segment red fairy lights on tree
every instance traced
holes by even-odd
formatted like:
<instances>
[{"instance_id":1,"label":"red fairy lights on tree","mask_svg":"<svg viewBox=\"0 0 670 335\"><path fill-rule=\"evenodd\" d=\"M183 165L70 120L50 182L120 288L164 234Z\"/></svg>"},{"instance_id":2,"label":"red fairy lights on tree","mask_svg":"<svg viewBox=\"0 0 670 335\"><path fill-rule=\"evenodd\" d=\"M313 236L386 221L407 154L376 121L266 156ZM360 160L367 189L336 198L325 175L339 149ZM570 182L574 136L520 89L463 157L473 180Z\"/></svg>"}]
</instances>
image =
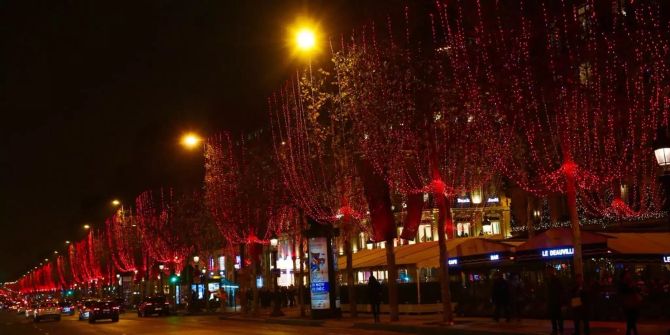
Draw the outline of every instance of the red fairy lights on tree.
<instances>
[{"instance_id":1,"label":"red fairy lights on tree","mask_svg":"<svg viewBox=\"0 0 670 335\"><path fill-rule=\"evenodd\" d=\"M153 262L166 265L166 269L171 267L176 273L180 273L183 268L187 258L191 253L196 242L193 238L194 233L198 226L194 219L200 218L190 218L185 215L188 210L179 206L187 206L191 203L186 201L187 196L175 197L172 190L162 191L157 192L145 191L137 197L136 202L137 226L140 232L142 247L146 257ZM147 270L152 266L148 263Z\"/></svg>"},{"instance_id":2,"label":"red fairy lights on tree","mask_svg":"<svg viewBox=\"0 0 670 335\"><path fill-rule=\"evenodd\" d=\"M205 195L206 203L215 222L221 233L229 243L234 245L242 243L264 243L270 238L269 219L274 208L281 202L278 185L272 170L267 161L258 158L264 155L251 151L255 149L244 141L233 143L229 134L224 133L208 139L205 145L206 170L205 185Z\"/></svg>"},{"instance_id":3,"label":"red fairy lights on tree","mask_svg":"<svg viewBox=\"0 0 670 335\"><path fill-rule=\"evenodd\" d=\"M638 170L646 158L655 129L663 118L667 119L667 111L660 107L668 75L665 61L668 45L666 34L659 25L658 9L655 5L639 3L625 10L630 13L597 7L593 1L580 2L576 5L560 2L519 3L507 8L497 2L483 10L478 0L472 7L439 5L440 25L446 52L454 58L471 59L470 69L484 69L471 84L488 97L486 107L490 116L499 120L504 138L500 141L498 166L504 175L529 192L539 195L559 192L567 195L575 241L575 270L582 272L576 199L578 190L598 190ZM620 202L612 201L619 208Z\"/></svg>"},{"instance_id":4,"label":"red fairy lights on tree","mask_svg":"<svg viewBox=\"0 0 670 335\"><path fill-rule=\"evenodd\" d=\"M140 270L144 271L147 270L136 264L145 265L141 262L137 262L138 248L140 241L137 226L131 213L127 213L121 209L105 221L108 251L113 264L117 271L124 273L134 272Z\"/></svg>"}]
</instances>

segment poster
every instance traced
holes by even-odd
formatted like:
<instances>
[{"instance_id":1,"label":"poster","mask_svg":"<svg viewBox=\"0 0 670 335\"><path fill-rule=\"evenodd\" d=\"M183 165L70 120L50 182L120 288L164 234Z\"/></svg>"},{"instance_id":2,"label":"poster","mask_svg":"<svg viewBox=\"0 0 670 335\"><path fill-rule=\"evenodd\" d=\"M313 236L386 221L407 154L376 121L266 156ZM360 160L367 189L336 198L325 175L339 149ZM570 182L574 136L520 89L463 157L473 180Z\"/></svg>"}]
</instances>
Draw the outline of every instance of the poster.
<instances>
[{"instance_id":1,"label":"poster","mask_svg":"<svg viewBox=\"0 0 670 335\"><path fill-rule=\"evenodd\" d=\"M327 239L324 237L316 237L314 238L309 238L309 253L310 275L311 308L314 310L330 309L329 278L328 268Z\"/></svg>"}]
</instances>

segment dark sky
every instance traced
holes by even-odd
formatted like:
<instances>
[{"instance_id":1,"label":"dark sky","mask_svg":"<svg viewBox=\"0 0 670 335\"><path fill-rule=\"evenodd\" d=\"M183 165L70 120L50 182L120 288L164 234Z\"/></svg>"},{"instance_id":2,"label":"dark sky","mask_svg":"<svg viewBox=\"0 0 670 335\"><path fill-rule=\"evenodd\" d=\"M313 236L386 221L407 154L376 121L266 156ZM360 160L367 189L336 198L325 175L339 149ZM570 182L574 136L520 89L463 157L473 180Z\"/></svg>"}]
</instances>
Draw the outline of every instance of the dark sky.
<instances>
[{"instance_id":1,"label":"dark sky","mask_svg":"<svg viewBox=\"0 0 670 335\"><path fill-rule=\"evenodd\" d=\"M185 152L178 147L177 138L182 131L192 129L208 134L218 130L248 131L267 126L266 97L286 79L297 65L286 46L285 27L302 14L320 21L328 34L337 35L380 13L402 10L403 1L326 0L322 1L219 0L205 1L47 1L15 0L0 3L0 208L0 281L13 280L57 249L64 250L64 241L81 239L83 223L101 224L100 220L112 212L110 200L117 197L130 204L141 190L163 185L182 184L197 185L202 167L201 155Z\"/></svg>"}]
</instances>

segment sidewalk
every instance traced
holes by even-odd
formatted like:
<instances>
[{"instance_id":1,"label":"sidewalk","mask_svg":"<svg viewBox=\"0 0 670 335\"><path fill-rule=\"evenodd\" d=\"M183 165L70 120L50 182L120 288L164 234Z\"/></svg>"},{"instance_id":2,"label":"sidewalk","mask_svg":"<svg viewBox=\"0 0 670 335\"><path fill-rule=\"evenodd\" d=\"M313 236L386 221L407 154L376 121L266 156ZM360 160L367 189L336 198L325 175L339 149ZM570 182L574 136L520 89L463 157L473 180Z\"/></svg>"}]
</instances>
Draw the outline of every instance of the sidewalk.
<instances>
[{"instance_id":1,"label":"sidewalk","mask_svg":"<svg viewBox=\"0 0 670 335\"><path fill-rule=\"evenodd\" d=\"M222 316L221 320L228 320L285 324L311 327L350 328L416 334L501 334L510 335L517 334L521 335L548 334L552 333L549 320L529 319L518 322L501 322L497 323L488 318L470 317L457 317L454 325L450 326L442 323L439 315L401 315L399 322L388 322L388 315L382 315L382 323L374 323L371 317L366 314L356 318L344 317L340 319L313 320L308 317L304 318L299 317L299 310L292 308L284 308L284 317L269 317L269 310L262 310L259 317L251 317L236 313L232 313ZM591 334L598 335L620 335L625 334L625 322L618 322L592 321L591 326ZM658 323L644 323L637 325L640 335L670 335L670 324L658 321ZM572 320L565 320L565 329L564 334L568 335L573 333L573 327Z\"/></svg>"}]
</instances>

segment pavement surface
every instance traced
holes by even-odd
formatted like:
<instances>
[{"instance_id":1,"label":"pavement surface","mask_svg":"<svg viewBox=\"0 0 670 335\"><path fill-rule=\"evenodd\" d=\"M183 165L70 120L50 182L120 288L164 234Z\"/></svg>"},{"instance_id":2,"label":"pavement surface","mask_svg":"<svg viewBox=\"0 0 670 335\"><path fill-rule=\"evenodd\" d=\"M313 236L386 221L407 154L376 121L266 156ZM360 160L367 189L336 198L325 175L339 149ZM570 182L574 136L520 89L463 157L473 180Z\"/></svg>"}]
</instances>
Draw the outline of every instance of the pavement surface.
<instances>
[{"instance_id":1,"label":"pavement surface","mask_svg":"<svg viewBox=\"0 0 670 335\"><path fill-rule=\"evenodd\" d=\"M135 313L126 313L122 314L118 323L113 323L109 321L100 321L90 325L87 321L78 321L77 316L63 316L61 321L44 321L35 323L21 315L7 312L0 312L0 335L71 335L88 334L105 335L110 334L119 335L156 334L154 335L173 334L204 335L217 334L242 334L246 335L263 334L338 335L354 334L369 335L378 334L382 335L397 334L393 332L382 332L375 330L365 330L341 328L306 327L298 325L292 325L274 324L262 322L250 322L230 320L221 320L218 315L214 316L177 316L138 318Z\"/></svg>"},{"instance_id":2,"label":"pavement surface","mask_svg":"<svg viewBox=\"0 0 670 335\"><path fill-rule=\"evenodd\" d=\"M388 315L382 315L382 323L374 323L369 315L363 314L357 318L344 317L340 319L318 320L298 317L298 311L288 309L283 317L269 317L269 311L265 311L256 317L248 317L238 313L233 313L202 315L175 315L167 317L138 318L136 313L129 312L121 315L119 322L101 321L91 325L86 321L78 321L77 316L63 316L61 321L44 321L36 323L22 315L8 312L0 312L0 335L64 335L93 334L97 335L176 334L206 335L213 334L241 334L245 335L264 334L339 335L349 334L354 335L378 334L385 335L404 333L413 334L483 335L488 334L521 335L550 334L549 320L527 320L497 323L488 318L457 318L455 325L445 325L439 321L439 315L401 315L399 322L388 322ZM592 322L591 335L625 335L625 324L621 322ZM670 335L670 323L666 322L639 324L640 335ZM573 333L571 320L565 320L565 335Z\"/></svg>"}]
</instances>

